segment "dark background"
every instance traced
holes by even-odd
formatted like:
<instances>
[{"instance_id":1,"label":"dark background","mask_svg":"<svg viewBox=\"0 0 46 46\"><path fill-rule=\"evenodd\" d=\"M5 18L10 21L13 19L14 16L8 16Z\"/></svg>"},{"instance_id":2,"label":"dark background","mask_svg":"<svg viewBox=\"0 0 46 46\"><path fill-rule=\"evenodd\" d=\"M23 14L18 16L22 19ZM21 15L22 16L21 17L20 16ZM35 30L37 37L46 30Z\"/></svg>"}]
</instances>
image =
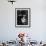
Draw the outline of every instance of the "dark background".
<instances>
[{"instance_id":1,"label":"dark background","mask_svg":"<svg viewBox=\"0 0 46 46\"><path fill-rule=\"evenodd\" d=\"M17 10L17 25L28 25L28 10ZM23 18L23 15L27 15L25 16L26 20L25 24L22 23L21 18Z\"/></svg>"}]
</instances>

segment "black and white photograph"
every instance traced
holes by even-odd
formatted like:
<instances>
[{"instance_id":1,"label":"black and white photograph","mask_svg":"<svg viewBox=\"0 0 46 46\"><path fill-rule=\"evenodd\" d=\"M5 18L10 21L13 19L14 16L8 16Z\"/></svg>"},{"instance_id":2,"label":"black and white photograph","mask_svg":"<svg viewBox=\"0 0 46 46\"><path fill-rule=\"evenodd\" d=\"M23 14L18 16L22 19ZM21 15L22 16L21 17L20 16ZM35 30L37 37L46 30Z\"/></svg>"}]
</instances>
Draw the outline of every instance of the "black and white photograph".
<instances>
[{"instance_id":1,"label":"black and white photograph","mask_svg":"<svg viewBox=\"0 0 46 46\"><path fill-rule=\"evenodd\" d=\"M30 15L31 17L30 12L30 8L16 8L15 11L15 20L16 18L15 22L15 26L20 27L30 27Z\"/></svg>"}]
</instances>

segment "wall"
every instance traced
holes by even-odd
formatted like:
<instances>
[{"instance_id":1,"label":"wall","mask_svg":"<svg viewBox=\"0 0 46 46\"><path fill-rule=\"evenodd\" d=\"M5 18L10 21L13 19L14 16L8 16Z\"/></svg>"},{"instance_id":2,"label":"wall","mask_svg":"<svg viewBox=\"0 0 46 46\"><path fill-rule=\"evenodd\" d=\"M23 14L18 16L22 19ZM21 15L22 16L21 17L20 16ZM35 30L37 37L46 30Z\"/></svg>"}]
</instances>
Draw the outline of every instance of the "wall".
<instances>
[{"instance_id":1,"label":"wall","mask_svg":"<svg viewBox=\"0 0 46 46\"><path fill-rule=\"evenodd\" d=\"M42 41L46 40L46 35L45 37L46 33L46 20L45 22L46 18L46 12L45 14L46 10L45 6L46 8L45 4L45 0L17 0L16 3L13 4L13 5L9 2L6 0L0 0L0 41L5 40L5 41L8 40L15 40L16 39L19 32L24 32L30 34L31 39L39 41L42 40L44 40ZM16 28L15 25L15 8L31 8L31 27L29 28Z\"/></svg>"}]
</instances>

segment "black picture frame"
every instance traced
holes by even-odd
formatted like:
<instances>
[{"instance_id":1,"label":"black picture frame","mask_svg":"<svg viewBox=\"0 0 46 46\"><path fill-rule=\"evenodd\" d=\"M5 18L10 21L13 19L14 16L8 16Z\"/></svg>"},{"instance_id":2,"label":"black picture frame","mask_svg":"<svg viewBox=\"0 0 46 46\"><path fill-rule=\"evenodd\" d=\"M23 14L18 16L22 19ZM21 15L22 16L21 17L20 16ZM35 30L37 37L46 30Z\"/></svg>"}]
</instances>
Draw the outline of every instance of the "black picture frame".
<instances>
[{"instance_id":1,"label":"black picture frame","mask_svg":"<svg viewBox=\"0 0 46 46\"><path fill-rule=\"evenodd\" d=\"M29 8L15 8L15 27L25 27L23 28L27 27L31 27L31 9Z\"/></svg>"}]
</instances>

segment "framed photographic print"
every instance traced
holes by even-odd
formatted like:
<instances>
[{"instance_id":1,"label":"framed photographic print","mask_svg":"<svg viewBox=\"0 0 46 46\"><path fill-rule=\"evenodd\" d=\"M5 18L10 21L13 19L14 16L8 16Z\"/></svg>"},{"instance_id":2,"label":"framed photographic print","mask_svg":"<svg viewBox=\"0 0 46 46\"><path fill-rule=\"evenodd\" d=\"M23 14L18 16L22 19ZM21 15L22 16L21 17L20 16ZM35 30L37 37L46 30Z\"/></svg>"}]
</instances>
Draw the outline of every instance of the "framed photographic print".
<instances>
[{"instance_id":1,"label":"framed photographic print","mask_svg":"<svg viewBox=\"0 0 46 46\"><path fill-rule=\"evenodd\" d=\"M31 18L30 12L30 8L15 8L15 26L18 27L30 27L31 26L30 23L30 16Z\"/></svg>"}]
</instances>

